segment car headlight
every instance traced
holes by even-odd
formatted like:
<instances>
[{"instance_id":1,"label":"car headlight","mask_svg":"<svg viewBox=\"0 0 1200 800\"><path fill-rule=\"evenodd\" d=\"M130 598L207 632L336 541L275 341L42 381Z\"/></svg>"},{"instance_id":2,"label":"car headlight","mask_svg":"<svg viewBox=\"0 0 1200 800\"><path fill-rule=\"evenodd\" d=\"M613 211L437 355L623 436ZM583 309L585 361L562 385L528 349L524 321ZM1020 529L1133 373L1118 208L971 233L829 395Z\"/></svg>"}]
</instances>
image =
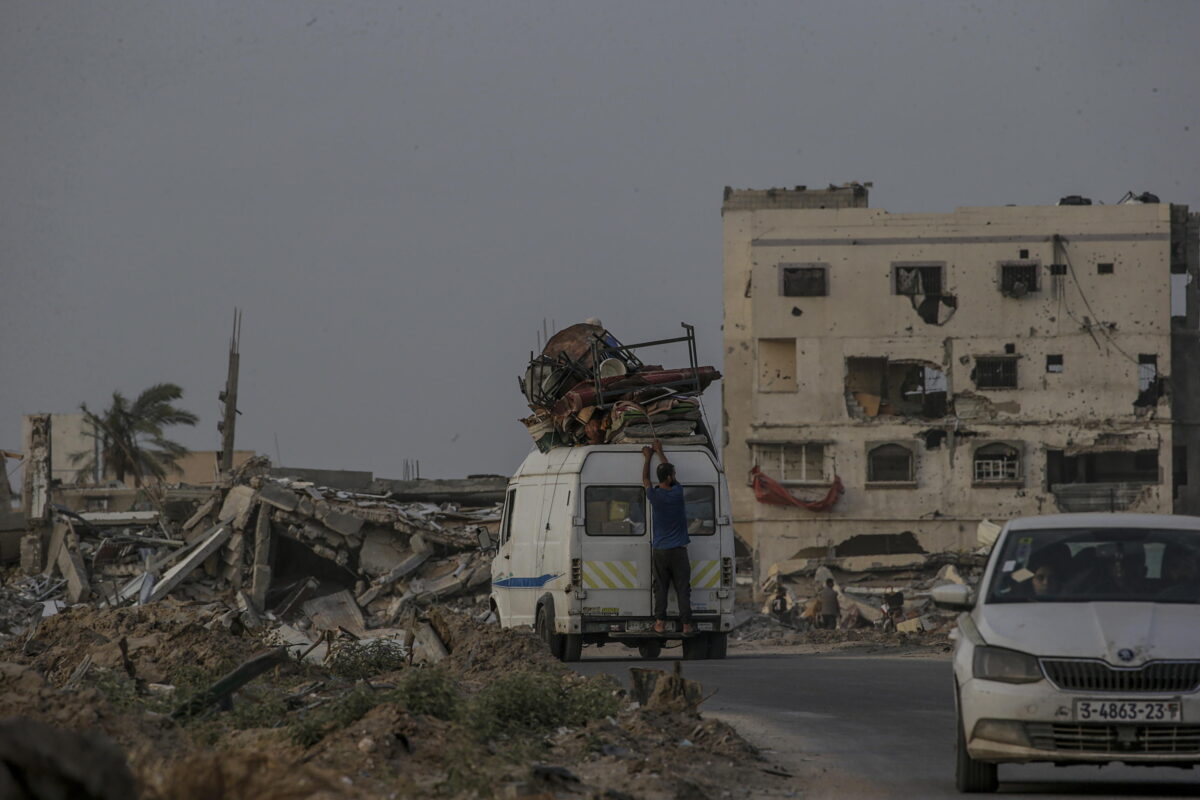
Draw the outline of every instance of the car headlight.
<instances>
[{"instance_id":1,"label":"car headlight","mask_svg":"<svg viewBox=\"0 0 1200 800\"><path fill-rule=\"evenodd\" d=\"M1027 683L1039 681L1043 678L1037 659L1030 654L1002 648L986 646L977 646L974 651L973 672L975 678L1011 683Z\"/></svg>"}]
</instances>

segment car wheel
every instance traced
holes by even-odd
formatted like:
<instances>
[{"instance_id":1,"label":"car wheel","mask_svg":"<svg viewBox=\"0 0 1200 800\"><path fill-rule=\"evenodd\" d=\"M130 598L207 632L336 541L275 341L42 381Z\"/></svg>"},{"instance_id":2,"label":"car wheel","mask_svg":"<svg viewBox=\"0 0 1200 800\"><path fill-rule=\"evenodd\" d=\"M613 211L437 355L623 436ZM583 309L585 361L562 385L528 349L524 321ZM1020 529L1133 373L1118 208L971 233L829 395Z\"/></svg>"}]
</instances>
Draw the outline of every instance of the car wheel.
<instances>
[{"instance_id":1,"label":"car wheel","mask_svg":"<svg viewBox=\"0 0 1200 800\"><path fill-rule=\"evenodd\" d=\"M582 651L583 641L583 636L580 634L568 634L559 636L563 641L561 660L565 662L576 662L580 660Z\"/></svg>"},{"instance_id":2,"label":"car wheel","mask_svg":"<svg viewBox=\"0 0 1200 800\"><path fill-rule=\"evenodd\" d=\"M559 660L564 660L565 637L554 632L544 606L539 606L536 613L535 628L539 636L547 645L552 655Z\"/></svg>"},{"instance_id":3,"label":"car wheel","mask_svg":"<svg viewBox=\"0 0 1200 800\"><path fill-rule=\"evenodd\" d=\"M728 637L728 633L710 633L708 637L707 657L710 659L724 659L727 653Z\"/></svg>"},{"instance_id":4,"label":"car wheel","mask_svg":"<svg viewBox=\"0 0 1200 800\"><path fill-rule=\"evenodd\" d=\"M968 753L962 719L960 714L957 724L958 731L957 738L956 783L958 791L965 793L986 793L995 792L998 787L998 776L996 764L973 759Z\"/></svg>"},{"instance_id":5,"label":"car wheel","mask_svg":"<svg viewBox=\"0 0 1200 800\"><path fill-rule=\"evenodd\" d=\"M682 640L682 658L686 660L698 660L708 658L708 636L705 634L690 634Z\"/></svg>"},{"instance_id":6,"label":"car wheel","mask_svg":"<svg viewBox=\"0 0 1200 800\"><path fill-rule=\"evenodd\" d=\"M657 641L645 641L638 644L638 650L641 658L647 660L657 659L661 653L662 647L661 642Z\"/></svg>"}]
</instances>

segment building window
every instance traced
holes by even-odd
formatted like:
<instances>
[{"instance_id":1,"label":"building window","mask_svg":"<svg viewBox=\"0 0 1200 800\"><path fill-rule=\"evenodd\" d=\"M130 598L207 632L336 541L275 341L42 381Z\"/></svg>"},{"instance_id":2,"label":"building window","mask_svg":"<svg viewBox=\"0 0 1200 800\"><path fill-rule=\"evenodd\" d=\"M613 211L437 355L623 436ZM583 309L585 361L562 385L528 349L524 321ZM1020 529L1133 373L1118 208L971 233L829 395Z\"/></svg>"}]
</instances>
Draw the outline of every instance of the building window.
<instances>
[{"instance_id":1,"label":"building window","mask_svg":"<svg viewBox=\"0 0 1200 800\"><path fill-rule=\"evenodd\" d=\"M1053 264L1050 264L1050 272L1052 276L1065 276L1068 272L1067 264L1063 263L1057 263Z\"/></svg>"},{"instance_id":2,"label":"building window","mask_svg":"<svg viewBox=\"0 0 1200 800\"><path fill-rule=\"evenodd\" d=\"M1013 357L977 357L972 377L977 388L984 389L994 389L1017 388L1017 359Z\"/></svg>"},{"instance_id":3,"label":"building window","mask_svg":"<svg viewBox=\"0 0 1200 800\"><path fill-rule=\"evenodd\" d=\"M973 463L973 480L977 483L1007 483L1021 480L1021 454L1017 448L1000 442L979 447L975 452Z\"/></svg>"},{"instance_id":4,"label":"building window","mask_svg":"<svg viewBox=\"0 0 1200 800\"><path fill-rule=\"evenodd\" d=\"M1000 264L1001 276L1001 293L1010 297L1018 298L1039 290L1038 274L1040 269L1039 265L1035 263L1015 262L1008 262Z\"/></svg>"},{"instance_id":5,"label":"building window","mask_svg":"<svg viewBox=\"0 0 1200 800\"><path fill-rule=\"evenodd\" d=\"M758 339L758 360L759 374L758 391L763 392L794 392L799 391L796 376L796 346L795 339Z\"/></svg>"},{"instance_id":6,"label":"building window","mask_svg":"<svg viewBox=\"0 0 1200 800\"><path fill-rule=\"evenodd\" d=\"M893 270L893 286L895 294L909 296L943 296L943 267L939 265L894 265Z\"/></svg>"},{"instance_id":7,"label":"building window","mask_svg":"<svg viewBox=\"0 0 1200 800\"><path fill-rule=\"evenodd\" d=\"M1047 354L1046 359L1046 372L1051 373L1062 373L1064 370L1064 360L1062 354Z\"/></svg>"},{"instance_id":8,"label":"building window","mask_svg":"<svg viewBox=\"0 0 1200 800\"><path fill-rule=\"evenodd\" d=\"M785 484L825 483L829 480L826 462L826 445L821 443L757 444L753 446L754 463L770 476Z\"/></svg>"},{"instance_id":9,"label":"building window","mask_svg":"<svg viewBox=\"0 0 1200 800\"><path fill-rule=\"evenodd\" d=\"M1062 450L1047 450L1046 482L1052 486L1069 484L1116 483L1159 483L1158 451L1153 449L1130 451L1110 451L1088 452L1071 455Z\"/></svg>"},{"instance_id":10,"label":"building window","mask_svg":"<svg viewBox=\"0 0 1200 800\"><path fill-rule=\"evenodd\" d=\"M781 296L796 297L828 296L828 286L827 265L817 264L780 264L781 280Z\"/></svg>"},{"instance_id":11,"label":"building window","mask_svg":"<svg viewBox=\"0 0 1200 800\"><path fill-rule=\"evenodd\" d=\"M882 444L868 451L868 472L867 479L869 483L913 483L915 479L913 451L909 448L898 444Z\"/></svg>"},{"instance_id":12,"label":"building window","mask_svg":"<svg viewBox=\"0 0 1200 800\"><path fill-rule=\"evenodd\" d=\"M1113 274L1114 270L1114 263L1097 263L1097 270L1098 274Z\"/></svg>"}]
</instances>

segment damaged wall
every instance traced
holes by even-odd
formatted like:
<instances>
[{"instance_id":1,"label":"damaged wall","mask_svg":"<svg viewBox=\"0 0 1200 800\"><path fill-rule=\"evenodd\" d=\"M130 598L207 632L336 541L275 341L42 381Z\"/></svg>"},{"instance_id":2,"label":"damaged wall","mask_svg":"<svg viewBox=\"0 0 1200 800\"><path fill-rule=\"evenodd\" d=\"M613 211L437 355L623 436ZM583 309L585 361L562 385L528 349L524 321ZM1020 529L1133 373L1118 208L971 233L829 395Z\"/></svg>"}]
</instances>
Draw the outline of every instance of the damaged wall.
<instances>
[{"instance_id":1,"label":"damaged wall","mask_svg":"<svg viewBox=\"0 0 1200 800\"><path fill-rule=\"evenodd\" d=\"M756 548L759 564L789 557L801 547L835 544L854 535L913 531L924 548L935 550L972 546L978 520L1056 512L1105 491L1093 485L1053 491L1047 479L1047 452L1089 447L1157 451L1157 475L1108 489L1109 504L1152 513L1171 511L1173 450L1170 264L1171 205L967 207L948 214L893 214L864 207L813 210L755 207L749 196L723 209L725 283L725 455L737 531ZM788 485L797 496L816 496L837 473L846 492L829 513L757 504L745 476L768 444L820 445L826 474ZM784 341L795 341L795 389L762 386L761 342L769 342L774 355ZM783 264L826 269L825 282L804 284L802 297L779 277ZM936 314L921 314L917 293L955 299ZM910 449L911 465L892 447L872 463L872 448L890 444ZM1145 391L1150 362L1161 388ZM870 481L873 465L889 480Z\"/></svg>"}]
</instances>

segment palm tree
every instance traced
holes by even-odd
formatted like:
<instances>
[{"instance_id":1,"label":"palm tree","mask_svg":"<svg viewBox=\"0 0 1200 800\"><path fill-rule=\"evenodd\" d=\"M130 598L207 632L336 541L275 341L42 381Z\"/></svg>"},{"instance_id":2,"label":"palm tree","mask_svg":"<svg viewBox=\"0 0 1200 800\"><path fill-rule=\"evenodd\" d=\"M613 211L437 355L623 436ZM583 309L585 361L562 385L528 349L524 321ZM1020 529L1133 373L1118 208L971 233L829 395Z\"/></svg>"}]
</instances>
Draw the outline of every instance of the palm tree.
<instances>
[{"instance_id":1,"label":"palm tree","mask_svg":"<svg viewBox=\"0 0 1200 800\"><path fill-rule=\"evenodd\" d=\"M86 418L92 425L92 430L85 433L99 441L100 465L104 474L111 474L123 483L127 475L131 476L135 486L141 486L147 479L162 482L169 471L175 469L177 459L188 453L187 448L164 437L163 430L168 425L195 425L199 419L196 415L171 404L182 397L182 389L174 383L160 383L147 388L131 404L119 391L113 393L111 407L99 414L92 413L84 403L80 407ZM96 468L95 458L91 450L72 454L71 461L78 465L77 480L86 480Z\"/></svg>"}]
</instances>

